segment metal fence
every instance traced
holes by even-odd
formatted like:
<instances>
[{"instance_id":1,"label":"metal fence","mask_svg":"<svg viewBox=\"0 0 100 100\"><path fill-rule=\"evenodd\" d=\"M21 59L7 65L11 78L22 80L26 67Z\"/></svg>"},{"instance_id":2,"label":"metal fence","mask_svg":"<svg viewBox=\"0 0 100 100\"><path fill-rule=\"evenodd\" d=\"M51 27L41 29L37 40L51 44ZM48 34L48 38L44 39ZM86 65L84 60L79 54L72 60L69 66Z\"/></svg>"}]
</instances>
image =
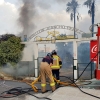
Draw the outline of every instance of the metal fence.
<instances>
[{"instance_id":1,"label":"metal fence","mask_svg":"<svg viewBox=\"0 0 100 100\"><path fill-rule=\"evenodd\" d=\"M82 79L82 80L91 79L94 78L94 71L95 69L94 69L94 63L92 63L88 65L88 63L77 63L77 67L78 67L78 78L81 74L84 71L84 73L82 74L82 76L79 78ZM87 69L84 71L85 68ZM88 68L87 65L88 65ZM86 67L87 67L87 68Z\"/></svg>"},{"instance_id":2,"label":"metal fence","mask_svg":"<svg viewBox=\"0 0 100 100\"><path fill-rule=\"evenodd\" d=\"M29 77L34 77L35 73L35 71L34 62L32 61L26 61L28 62L24 61L26 62L21 62L16 65L16 67L13 67L9 64L5 65L7 66L2 66L0 69L1 74L3 72L9 76L11 76L15 79L17 79ZM94 63L91 63L87 68L80 78L81 79L83 80L88 79L93 79L94 77L94 69L95 71ZM67 68L63 67L61 68L60 71L60 76L64 76L69 77L72 79L73 79L73 66L69 66L71 67L65 67ZM77 63L78 73L78 77L79 77L85 68L88 64L89 63ZM38 71L38 76L39 74L39 70L40 62L41 62L43 57L38 57L37 61L38 63L38 69L37 67Z\"/></svg>"}]
</instances>

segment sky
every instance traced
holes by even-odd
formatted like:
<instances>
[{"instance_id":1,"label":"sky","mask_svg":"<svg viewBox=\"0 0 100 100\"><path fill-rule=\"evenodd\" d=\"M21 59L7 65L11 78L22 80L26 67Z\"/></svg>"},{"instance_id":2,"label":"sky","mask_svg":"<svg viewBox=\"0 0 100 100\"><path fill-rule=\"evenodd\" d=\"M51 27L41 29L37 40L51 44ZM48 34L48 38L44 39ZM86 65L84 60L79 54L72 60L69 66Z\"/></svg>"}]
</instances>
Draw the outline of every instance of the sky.
<instances>
[{"instance_id":1,"label":"sky","mask_svg":"<svg viewBox=\"0 0 100 100\"><path fill-rule=\"evenodd\" d=\"M24 35L28 33L29 35L29 36L35 32L41 29L49 26L58 25L62 25L69 26L73 27L73 21L70 21L70 14L65 12L67 7L66 4L72 0L0 0L0 35L3 34L7 33L18 34ZM87 0L77 0L80 5L78 9L78 13L79 12L81 17L79 21L76 21L76 28L86 33L89 33L89 28L91 25L91 19L89 15L88 14L88 9L87 7L83 5L83 2ZM95 23L99 23L100 21L100 17L99 19L100 13L100 0L95 0L96 2L96 10L95 19ZM68 31L67 30L62 30L59 32L63 33ZM27 5L27 1L29 1L31 2L28 7ZM26 14L27 11L29 14L29 16L27 16L27 12ZM25 5L26 5L26 8L22 6ZM29 12L26 9L27 7L29 10ZM67 32L71 33L73 32L69 31ZM28 20L28 21L26 20L27 18ZM25 13L25 9L26 11ZM58 29L57 31L59 31ZM42 32L41 34L43 34Z\"/></svg>"}]
</instances>

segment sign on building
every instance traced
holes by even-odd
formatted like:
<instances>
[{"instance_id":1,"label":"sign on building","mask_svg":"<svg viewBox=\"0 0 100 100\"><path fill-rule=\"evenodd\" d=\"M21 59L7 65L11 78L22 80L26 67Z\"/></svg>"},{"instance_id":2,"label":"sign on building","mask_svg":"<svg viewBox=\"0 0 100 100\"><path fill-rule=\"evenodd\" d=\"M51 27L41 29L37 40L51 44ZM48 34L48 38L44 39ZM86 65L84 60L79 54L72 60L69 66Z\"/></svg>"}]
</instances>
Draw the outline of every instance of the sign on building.
<instances>
[{"instance_id":1,"label":"sign on building","mask_svg":"<svg viewBox=\"0 0 100 100\"><path fill-rule=\"evenodd\" d=\"M90 41L90 60L92 60L93 59L93 61L96 61L97 60L97 56L96 55L97 55L97 40L92 40ZM96 57L95 56L96 56ZM94 57L95 57L95 58Z\"/></svg>"}]
</instances>

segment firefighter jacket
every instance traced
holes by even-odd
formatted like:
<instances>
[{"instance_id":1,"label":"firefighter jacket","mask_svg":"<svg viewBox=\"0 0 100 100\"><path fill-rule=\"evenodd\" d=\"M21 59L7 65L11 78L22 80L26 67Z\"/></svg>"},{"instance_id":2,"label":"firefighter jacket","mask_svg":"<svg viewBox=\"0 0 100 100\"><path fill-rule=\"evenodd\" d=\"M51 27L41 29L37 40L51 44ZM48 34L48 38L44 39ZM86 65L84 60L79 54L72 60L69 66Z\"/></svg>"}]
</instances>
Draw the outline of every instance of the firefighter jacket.
<instances>
[{"instance_id":1,"label":"firefighter jacket","mask_svg":"<svg viewBox=\"0 0 100 100\"><path fill-rule=\"evenodd\" d=\"M57 55L53 55L53 63L51 67L52 71L54 68L54 70L59 69L61 68L62 64L60 57ZM60 64L60 62L61 62L61 63Z\"/></svg>"}]
</instances>

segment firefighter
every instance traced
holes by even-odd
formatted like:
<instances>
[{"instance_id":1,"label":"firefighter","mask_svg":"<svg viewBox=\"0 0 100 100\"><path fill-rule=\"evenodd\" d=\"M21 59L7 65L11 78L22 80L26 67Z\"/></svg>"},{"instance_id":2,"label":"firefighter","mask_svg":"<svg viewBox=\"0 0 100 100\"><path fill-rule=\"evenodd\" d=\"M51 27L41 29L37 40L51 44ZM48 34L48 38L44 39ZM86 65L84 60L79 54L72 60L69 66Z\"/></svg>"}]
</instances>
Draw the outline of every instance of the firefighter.
<instances>
[{"instance_id":1,"label":"firefighter","mask_svg":"<svg viewBox=\"0 0 100 100\"><path fill-rule=\"evenodd\" d=\"M40 63L40 68L41 82L41 89L42 87L41 91L42 89L42 93L48 92L46 90L46 75L48 77L50 81L50 85L53 93L54 90L55 92L56 87L55 89L55 84L52 73L51 66L53 64L53 60L50 53L48 53L46 57L43 58L41 64Z\"/></svg>"},{"instance_id":2,"label":"firefighter","mask_svg":"<svg viewBox=\"0 0 100 100\"><path fill-rule=\"evenodd\" d=\"M53 59L53 63L51 67L53 75L58 81L58 87L59 85L60 79L59 75L59 71L62 66L62 62L60 57L58 56L56 51L54 49L52 52Z\"/></svg>"}]
</instances>

